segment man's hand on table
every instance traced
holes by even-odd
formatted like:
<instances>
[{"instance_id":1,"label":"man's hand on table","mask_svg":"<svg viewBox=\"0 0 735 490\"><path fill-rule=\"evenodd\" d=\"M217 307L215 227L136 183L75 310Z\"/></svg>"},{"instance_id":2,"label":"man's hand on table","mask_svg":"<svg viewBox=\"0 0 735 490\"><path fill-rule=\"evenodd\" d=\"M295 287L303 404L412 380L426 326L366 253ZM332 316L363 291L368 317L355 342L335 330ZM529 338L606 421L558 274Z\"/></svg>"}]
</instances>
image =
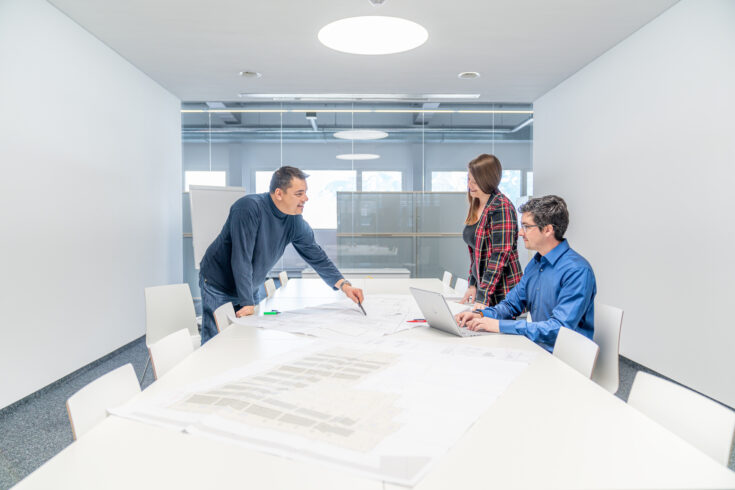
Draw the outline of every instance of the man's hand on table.
<instances>
[{"instance_id":1,"label":"man's hand on table","mask_svg":"<svg viewBox=\"0 0 735 490\"><path fill-rule=\"evenodd\" d=\"M473 301L476 297L476 286L469 286L466 290L463 296L459 302L459 303L464 304L466 304Z\"/></svg>"},{"instance_id":2,"label":"man's hand on table","mask_svg":"<svg viewBox=\"0 0 735 490\"><path fill-rule=\"evenodd\" d=\"M248 306L244 306L235 313L238 318L246 316L253 315L254 313L255 307L252 305Z\"/></svg>"}]
</instances>

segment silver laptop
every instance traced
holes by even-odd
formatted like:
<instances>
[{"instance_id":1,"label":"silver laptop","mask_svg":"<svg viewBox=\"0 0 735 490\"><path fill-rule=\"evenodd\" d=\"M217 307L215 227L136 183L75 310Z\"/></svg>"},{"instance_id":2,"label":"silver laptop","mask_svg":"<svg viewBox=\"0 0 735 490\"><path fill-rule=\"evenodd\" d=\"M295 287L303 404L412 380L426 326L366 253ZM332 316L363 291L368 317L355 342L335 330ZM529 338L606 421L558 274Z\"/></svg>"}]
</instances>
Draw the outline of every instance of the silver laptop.
<instances>
[{"instance_id":1,"label":"silver laptop","mask_svg":"<svg viewBox=\"0 0 735 490\"><path fill-rule=\"evenodd\" d=\"M439 293L416 288L410 286L410 290L427 322L430 327L461 337L465 337L482 335L490 333L485 331L472 331L464 327L459 327L444 297Z\"/></svg>"}]
</instances>

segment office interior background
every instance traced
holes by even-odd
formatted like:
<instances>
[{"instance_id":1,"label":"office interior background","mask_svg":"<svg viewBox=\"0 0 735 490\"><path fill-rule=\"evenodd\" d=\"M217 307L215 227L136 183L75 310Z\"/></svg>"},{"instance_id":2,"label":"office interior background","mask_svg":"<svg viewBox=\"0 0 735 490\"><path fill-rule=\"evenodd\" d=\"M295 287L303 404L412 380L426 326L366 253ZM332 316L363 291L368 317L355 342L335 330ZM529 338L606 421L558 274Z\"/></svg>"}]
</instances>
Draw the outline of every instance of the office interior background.
<instances>
[{"instance_id":1,"label":"office interior background","mask_svg":"<svg viewBox=\"0 0 735 490\"><path fill-rule=\"evenodd\" d=\"M496 154L504 166L501 188L516 204L532 191L532 108L529 104L364 103L313 103L230 104L211 113L211 106L223 107L225 103L186 103L182 116L183 134L183 162L184 276L196 297L198 293L198 278L192 246L188 186L198 183L244 187L248 193L267 192L272 172L282 164L300 167L308 173L309 198L304 213L320 244L339 268L400 269L415 277L440 277L445 269L457 277L467 277L470 257L460 235L466 213L467 163L481 153ZM275 277L282 269L296 277L308 266L290 245L272 272ZM368 131L367 136L378 137L370 140L341 139L349 131Z\"/></svg>"},{"instance_id":2,"label":"office interior background","mask_svg":"<svg viewBox=\"0 0 735 490\"><path fill-rule=\"evenodd\" d=\"M410 246L427 254L403 257L405 237L360 238L358 229L338 230L337 199L362 199L351 192L462 192L465 164L480 152L496 153L505 167L503 189L516 200L527 194L564 196L571 211L569 243L590 261L597 275L598 300L625 309L621 355L729 406L735 408L735 333L729 314L735 271L729 256L734 239L729 195L735 175L735 90L735 3L729 0L625 2L527 2L523 8L544 14L503 19L502 12L519 13L504 2L477 8L476 15L451 14L454 5L426 6L417 1L388 3L384 7L434 25L443 14L448 22L431 32L475 48L456 53L431 44L419 54L419 69L398 59L364 61L364 71L350 64L343 54L324 53L321 58L283 61L291 38L313 34L258 26L251 20L242 21L257 32L276 31L256 46L272 56L260 80L243 80L236 72L250 67L242 57L231 55L230 86L203 83L218 68L205 62L216 55L201 46L166 56L173 67L191 65L186 77L163 68L154 52L174 53L189 40L154 31L160 18L178 22L176 3L130 4L150 14L132 23L105 2L93 4L71 0L1 0L0 5L0 131L2 252L6 260L0 296L5 316L0 354L0 407L6 407L145 334L143 287L189 281L197 293L188 247L185 185L201 171L227 185L244 186L248 193L263 191L267 175L281 164L297 165L311 174L306 215L331 253L347 266L367 259L340 252L361 249L374 257L379 252L417 275L436 276L447 248L459 258L446 266L460 274L467 249L443 246L458 237L430 237ZM477 102L431 101L242 101L237 92L302 93L344 92L343 85L355 93L481 93ZM476 43L478 15L488 30L523 25L501 46ZM364 142L335 139L332 132L353 127L386 130L388 138ZM349 2L328 2L319 18L340 17ZM336 56L327 84L312 74L330 56ZM236 20L221 19L219 35L237 40ZM284 5L248 5L250 20ZM375 213L402 202L385 197L370 201ZM336 154L378 153L376 160L338 160ZM456 80L456 73L470 68L483 74L476 80ZM300 267L297 256L288 254L279 266L294 271ZM206 24L181 20L187 30L206 35ZM465 215L446 216L458 234ZM309 19L300 6L287 2L295 17ZM570 21L555 16L553 5L574 17ZM503 46L520 58L509 61ZM231 54L250 47L232 46Z\"/></svg>"}]
</instances>

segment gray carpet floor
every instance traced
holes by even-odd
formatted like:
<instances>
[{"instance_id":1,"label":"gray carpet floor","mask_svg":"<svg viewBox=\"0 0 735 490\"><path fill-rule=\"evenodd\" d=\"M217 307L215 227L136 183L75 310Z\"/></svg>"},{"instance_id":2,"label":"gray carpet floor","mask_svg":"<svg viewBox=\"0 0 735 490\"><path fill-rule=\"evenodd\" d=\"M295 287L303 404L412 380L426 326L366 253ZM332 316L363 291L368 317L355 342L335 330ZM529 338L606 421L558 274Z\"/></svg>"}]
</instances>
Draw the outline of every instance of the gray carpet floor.
<instances>
[{"instance_id":1,"label":"gray carpet floor","mask_svg":"<svg viewBox=\"0 0 735 490\"><path fill-rule=\"evenodd\" d=\"M129 362L133 364L139 379L143 373L147 358L147 351L143 337L107 356L26 398L0 411L0 490L9 488L40 466L72 442L72 435L65 406L66 399L78 390L101 375ZM638 370L650 371L626 359L621 357L620 368L621 381L619 392L615 395L626 401L635 375ZM142 384L143 389L154 381L150 367ZM735 471L735 452L731 455L729 467Z\"/></svg>"}]
</instances>

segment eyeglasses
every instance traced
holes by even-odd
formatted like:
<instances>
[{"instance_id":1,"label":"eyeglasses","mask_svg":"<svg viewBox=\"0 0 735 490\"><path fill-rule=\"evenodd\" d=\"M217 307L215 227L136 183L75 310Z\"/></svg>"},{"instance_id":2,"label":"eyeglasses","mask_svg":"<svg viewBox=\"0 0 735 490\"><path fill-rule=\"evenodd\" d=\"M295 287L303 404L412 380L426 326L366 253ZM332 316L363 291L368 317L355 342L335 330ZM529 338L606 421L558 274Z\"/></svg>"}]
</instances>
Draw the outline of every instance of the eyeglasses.
<instances>
[{"instance_id":1,"label":"eyeglasses","mask_svg":"<svg viewBox=\"0 0 735 490\"><path fill-rule=\"evenodd\" d=\"M525 224L521 223L520 226L523 230L525 232L527 232L529 228L531 228L538 227L540 230L541 228L539 225L535 224Z\"/></svg>"}]
</instances>

